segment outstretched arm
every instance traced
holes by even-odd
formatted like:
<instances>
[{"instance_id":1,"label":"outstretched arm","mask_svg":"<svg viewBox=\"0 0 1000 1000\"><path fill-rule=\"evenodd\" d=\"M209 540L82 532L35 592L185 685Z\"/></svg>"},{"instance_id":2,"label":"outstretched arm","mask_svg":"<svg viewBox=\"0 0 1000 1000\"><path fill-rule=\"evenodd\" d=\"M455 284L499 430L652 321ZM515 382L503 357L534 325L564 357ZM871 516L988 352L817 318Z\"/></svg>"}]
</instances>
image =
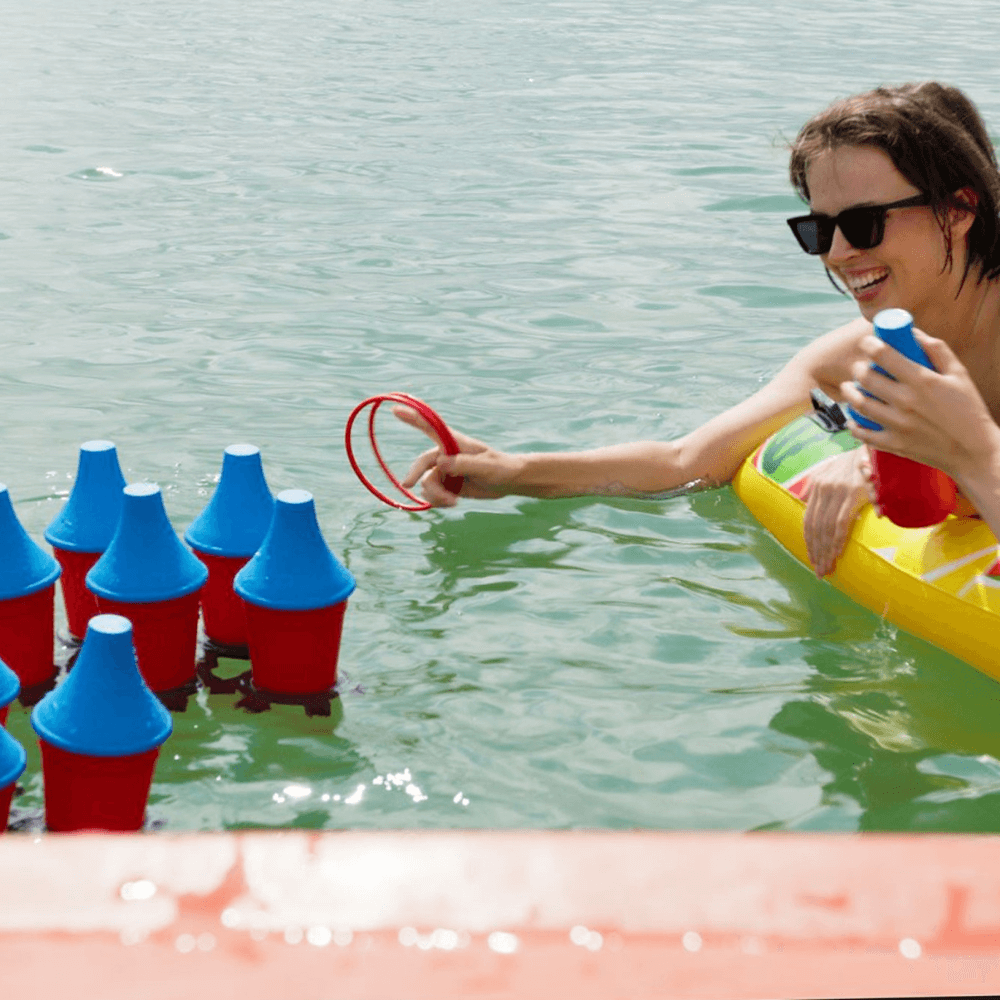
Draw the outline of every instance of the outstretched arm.
<instances>
[{"instance_id":1,"label":"outstretched arm","mask_svg":"<svg viewBox=\"0 0 1000 1000\"><path fill-rule=\"evenodd\" d=\"M457 498L443 488L442 479L450 474L464 477L463 496L489 498L512 494L540 497L583 495L654 496L693 483L720 485L731 479L747 455L766 438L797 415L810 411L810 390L817 386L834 393L847 373L859 333L855 323L816 340L797 354L769 383L751 397L715 417L691 433L671 442L641 441L575 452L505 453L460 433L454 434L461 450L458 455L446 456L436 447L417 457L404 482L409 487L422 480L423 495L434 505L451 506ZM417 414L403 406L393 412L402 420L432 436L433 432Z\"/></svg>"}]
</instances>

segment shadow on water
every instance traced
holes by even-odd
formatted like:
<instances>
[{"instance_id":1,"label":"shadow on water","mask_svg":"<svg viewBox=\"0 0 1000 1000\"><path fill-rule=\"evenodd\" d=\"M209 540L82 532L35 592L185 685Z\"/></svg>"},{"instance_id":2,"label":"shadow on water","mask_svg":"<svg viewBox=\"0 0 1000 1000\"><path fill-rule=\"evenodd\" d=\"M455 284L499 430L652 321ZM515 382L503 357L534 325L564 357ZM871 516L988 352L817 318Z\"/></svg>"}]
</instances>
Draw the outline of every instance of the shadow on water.
<instances>
[{"instance_id":1,"label":"shadow on water","mask_svg":"<svg viewBox=\"0 0 1000 1000\"><path fill-rule=\"evenodd\" d=\"M715 508L693 499L700 514L717 520L721 528L742 538L747 551L760 563L768 578L786 589L788 601L766 601L742 591L726 599L751 608L776 625L773 629L730 626L730 631L749 637L794 639L800 644L802 660L813 668L797 696L785 702L769 723L773 730L803 741L830 776L822 789L824 808L849 799L859 805L858 829L869 831L997 832L1000 822L1000 685L962 661L911 635L904 633L852 602L799 563L743 509ZM779 823L774 826L795 828L799 823Z\"/></svg>"},{"instance_id":2,"label":"shadow on water","mask_svg":"<svg viewBox=\"0 0 1000 1000\"><path fill-rule=\"evenodd\" d=\"M482 594L512 592L520 590L535 573L565 568L580 542L568 540L566 530L572 519L573 511L593 501L570 499L553 501L525 501L514 510L491 511L469 510L460 518L436 518L428 520L421 536L428 572L435 576L434 588L424 591L420 604L414 603L412 613L421 618L432 618L447 611L457 603Z\"/></svg>"},{"instance_id":3,"label":"shadow on water","mask_svg":"<svg viewBox=\"0 0 1000 1000\"><path fill-rule=\"evenodd\" d=\"M428 560L442 576L442 590L453 593L461 580L493 575L498 568L549 569L557 565L573 547L562 537L574 511L594 502L588 499L567 499L554 501L529 501L521 503L515 511L469 511L460 519L436 519L429 522L421 537L428 543L426 553Z\"/></svg>"},{"instance_id":4,"label":"shadow on water","mask_svg":"<svg viewBox=\"0 0 1000 1000\"><path fill-rule=\"evenodd\" d=\"M993 832L1000 830L1000 737L995 723L1000 712L1000 693L995 682L962 663L909 636L895 634L884 648L893 652L880 663L858 656L857 649L843 654L808 640L805 658L816 669L809 682L809 697L786 702L769 723L776 731L796 737L810 746L816 760L832 777L823 786L823 800L830 803L847 796L863 809L858 821L860 830L887 831ZM865 665L871 666L870 676L863 676ZM854 669L845 671L845 658Z\"/></svg>"}]
</instances>

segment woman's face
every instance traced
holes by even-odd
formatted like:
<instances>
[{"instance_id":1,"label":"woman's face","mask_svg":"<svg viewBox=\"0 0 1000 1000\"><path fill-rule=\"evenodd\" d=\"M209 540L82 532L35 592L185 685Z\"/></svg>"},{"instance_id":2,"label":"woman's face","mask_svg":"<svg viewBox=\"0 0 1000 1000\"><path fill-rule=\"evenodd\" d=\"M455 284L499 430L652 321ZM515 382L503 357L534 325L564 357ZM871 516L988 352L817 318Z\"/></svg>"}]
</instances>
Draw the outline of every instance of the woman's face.
<instances>
[{"instance_id":1,"label":"woman's face","mask_svg":"<svg viewBox=\"0 0 1000 1000\"><path fill-rule=\"evenodd\" d=\"M946 248L944 236L931 207L919 206L888 210L882 243L868 250L854 248L836 227L830 251L820 259L853 296L863 316L870 320L883 308L897 307L907 309L917 319L953 301L964 269L963 241L954 240L954 266L945 270ZM847 208L890 203L922 193L903 176L884 152L872 146L842 146L821 154L810 165L807 172L811 212L834 216Z\"/></svg>"}]
</instances>

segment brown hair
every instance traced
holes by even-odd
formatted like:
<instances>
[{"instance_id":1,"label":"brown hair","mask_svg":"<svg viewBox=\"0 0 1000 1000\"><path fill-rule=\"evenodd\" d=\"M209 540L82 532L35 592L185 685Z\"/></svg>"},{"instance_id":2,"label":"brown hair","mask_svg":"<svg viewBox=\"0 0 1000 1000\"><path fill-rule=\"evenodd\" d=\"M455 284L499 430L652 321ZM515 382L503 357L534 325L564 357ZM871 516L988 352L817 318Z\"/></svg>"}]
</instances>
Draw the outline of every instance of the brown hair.
<instances>
[{"instance_id":1,"label":"brown hair","mask_svg":"<svg viewBox=\"0 0 1000 1000\"><path fill-rule=\"evenodd\" d=\"M844 145L871 146L882 150L905 178L927 196L947 241L946 269L952 265L952 251L946 224L949 209L971 210L956 194L962 187L972 189L976 194L975 219L968 235L968 250L963 282L975 264L979 270L977 281L1000 276L1000 222L998 218L1000 183L996 154L977 108L959 89L932 82L877 88L869 92L839 100L805 124L791 146L790 181L800 196L809 201L807 171L811 161L819 154Z\"/></svg>"}]
</instances>

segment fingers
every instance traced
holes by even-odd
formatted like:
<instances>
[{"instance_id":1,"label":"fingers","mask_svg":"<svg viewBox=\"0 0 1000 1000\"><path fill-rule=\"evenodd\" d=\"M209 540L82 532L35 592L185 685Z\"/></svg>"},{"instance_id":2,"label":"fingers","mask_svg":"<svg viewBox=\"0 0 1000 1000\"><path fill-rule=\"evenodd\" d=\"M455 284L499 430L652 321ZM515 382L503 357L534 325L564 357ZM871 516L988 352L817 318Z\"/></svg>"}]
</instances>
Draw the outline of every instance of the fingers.
<instances>
[{"instance_id":1,"label":"fingers","mask_svg":"<svg viewBox=\"0 0 1000 1000\"><path fill-rule=\"evenodd\" d=\"M886 422L894 412L892 407L875 396L870 388L866 394L855 382L843 382L840 387L842 397L852 409L862 416L884 427ZM884 432L869 429L851 420L850 429L853 436L859 440L877 446Z\"/></svg>"},{"instance_id":2,"label":"fingers","mask_svg":"<svg viewBox=\"0 0 1000 1000\"><path fill-rule=\"evenodd\" d=\"M413 409L402 405L392 408L392 413L403 422L421 431L437 444L440 445L440 441L437 435L429 423ZM487 449L487 445L481 441L449 427L450 433L461 452L477 453Z\"/></svg>"},{"instance_id":3,"label":"fingers","mask_svg":"<svg viewBox=\"0 0 1000 1000\"><path fill-rule=\"evenodd\" d=\"M817 494L813 491L808 499L803 522L803 532L810 564L812 565L818 577L822 577L821 564L824 560L825 546L821 537L822 529L822 519L818 513L821 505L817 498Z\"/></svg>"},{"instance_id":4,"label":"fingers","mask_svg":"<svg viewBox=\"0 0 1000 1000\"><path fill-rule=\"evenodd\" d=\"M408 489L416 485L420 480L430 469L434 468L440 455L440 449L434 448L423 452L411 465L405 477L402 481L402 485Z\"/></svg>"},{"instance_id":5,"label":"fingers","mask_svg":"<svg viewBox=\"0 0 1000 1000\"><path fill-rule=\"evenodd\" d=\"M421 491L425 499L435 507L452 507L457 505L458 497L446 489L442 482L440 469L436 466L424 476L421 482Z\"/></svg>"},{"instance_id":6,"label":"fingers","mask_svg":"<svg viewBox=\"0 0 1000 1000\"><path fill-rule=\"evenodd\" d=\"M440 446L423 451L411 465L401 485L410 490L420 482L424 498L436 506L454 506L457 501L456 495L445 488L442 481L447 473L438 466L447 458ZM402 422L421 431L440 445L439 438L427 420L410 407L401 405L392 408L392 413ZM456 442L460 447L476 443L462 435L455 433Z\"/></svg>"},{"instance_id":7,"label":"fingers","mask_svg":"<svg viewBox=\"0 0 1000 1000\"><path fill-rule=\"evenodd\" d=\"M835 569L837 561L845 546L856 513L852 505L840 502L826 502L820 500L807 505L807 515L803 528L810 561L818 578L823 578Z\"/></svg>"},{"instance_id":8,"label":"fingers","mask_svg":"<svg viewBox=\"0 0 1000 1000\"><path fill-rule=\"evenodd\" d=\"M803 528L809 558L817 577L821 578L832 572L846 541L849 526L854 517L847 517L842 497L822 491L815 491L807 505Z\"/></svg>"},{"instance_id":9,"label":"fingers","mask_svg":"<svg viewBox=\"0 0 1000 1000\"><path fill-rule=\"evenodd\" d=\"M862 467L869 465L867 452L856 450L830 459L812 473L803 495L808 499L803 521L803 533L809 559L817 576L821 578L834 571L838 559L846 544L855 519L869 497Z\"/></svg>"},{"instance_id":10,"label":"fingers","mask_svg":"<svg viewBox=\"0 0 1000 1000\"><path fill-rule=\"evenodd\" d=\"M863 480L866 493L868 499L875 509L878 516L882 517L882 511L878 501L878 493L876 484L874 480L871 454L868 445L862 444L859 450L858 470Z\"/></svg>"},{"instance_id":11,"label":"fingers","mask_svg":"<svg viewBox=\"0 0 1000 1000\"><path fill-rule=\"evenodd\" d=\"M415 410L409 407L402 405L392 407L391 411L396 418L412 427L418 429L437 444L440 445L440 440L428 421Z\"/></svg>"},{"instance_id":12,"label":"fingers","mask_svg":"<svg viewBox=\"0 0 1000 1000\"><path fill-rule=\"evenodd\" d=\"M459 432L450 431L460 451L452 455L445 454L431 425L416 411L402 404L392 408L392 413L402 422L424 433L440 446L424 451L414 460L401 484L408 490L419 484L424 498L434 506L455 506L459 495L446 488L445 482L455 485L453 476L462 479L461 496L479 499L496 499L509 491L510 476L518 469L518 463L513 457L492 449L482 442Z\"/></svg>"},{"instance_id":13,"label":"fingers","mask_svg":"<svg viewBox=\"0 0 1000 1000\"><path fill-rule=\"evenodd\" d=\"M494 461L479 454L469 454L464 452L456 455L441 455L437 462L437 468L442 477L457 476L466 479L472 479L488 481L493 470Z\"/></svg>"},{"instance_id":14,"label":"fingers","mask_svg":"<svg viewBox=\"0 0 1000 1000\"><path fill-rule=\"evenodd\" d=\"M944 341L931 337L919 330L914 329L914 335L918 342L923 348L936 371L943 373L954 369L956 365L961 366L956 355Z\"/></svg>"},{"instance_id":15,"label":"fingers","mask_svg":"<svg viewBox=\"0 0 1000 1000\"><path fill-rule=\"evenodd\" d=\"M905 363L913 365L916 371L902 372L902 366L889 361L894 370L882 366L880 362L857 361L850 367L855 384L881 401L893 406L904 407L912 403L913 390L909 386L928 370L904 358Z\"/></svg>"}]
</instances>

